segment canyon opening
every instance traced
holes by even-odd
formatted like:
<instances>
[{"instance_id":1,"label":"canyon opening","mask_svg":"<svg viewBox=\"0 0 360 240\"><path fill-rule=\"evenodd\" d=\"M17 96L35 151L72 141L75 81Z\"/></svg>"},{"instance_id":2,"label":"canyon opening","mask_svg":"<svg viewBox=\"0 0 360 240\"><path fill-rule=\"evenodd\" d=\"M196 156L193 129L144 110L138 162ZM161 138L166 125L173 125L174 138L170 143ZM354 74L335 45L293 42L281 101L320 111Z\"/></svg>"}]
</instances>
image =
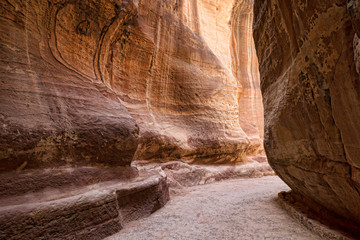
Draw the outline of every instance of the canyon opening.
<instances>
[{"instance_id":1,"label":"canyon opening","mask_svg":"<svg viewBox=\"0 0 360 240\"><path fill-rule=\"evenodd\" d=\"M360 0L227 0L7 0L0 3L0 239L276 239L360 239Z\"/></svg>"}]
</instances>

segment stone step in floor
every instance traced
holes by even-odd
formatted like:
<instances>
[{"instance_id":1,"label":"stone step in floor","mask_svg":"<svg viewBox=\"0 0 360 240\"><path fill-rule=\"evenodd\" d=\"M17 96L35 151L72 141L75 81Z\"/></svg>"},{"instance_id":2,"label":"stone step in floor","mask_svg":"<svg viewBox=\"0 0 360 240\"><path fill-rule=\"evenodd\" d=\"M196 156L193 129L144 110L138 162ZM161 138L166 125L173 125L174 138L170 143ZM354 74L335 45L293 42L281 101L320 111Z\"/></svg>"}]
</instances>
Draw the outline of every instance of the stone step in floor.
<instances>
[{"instance_id":1,"label":"stone step in floor","mask_svg":"<svg viewBox=\"0 0 360 240\"><path fill-rule=\"evenodd\" d=\"M124 224L148 216L155 211L164 206L169 199L169 194L168 185L164 176L156 172L141 173L138 177L126 180L114 179L116 180L98 182L94 184L87 185L81 184L77 187L72 186L73 189L64 188L54 189L47 187L38 192L27 192L21 196L7 195L7 197L1 197L0 204L0 239L101 239L122 230Z\"/></svg>"},{"instance_id":2,"label":"stone step in floor","mask_svg":"<svg viewBox=\"0 0 360 240\"><path fill-rule=\"evenodd\" d=\"M190 164L179 161L172 161L164 163L151 163L144 161L136 161L132 163L138 169L145 171L159 171L166 175L170 186L170 193L175 194L182 191L188 187L212 183L229 179L250 178L259 178L265 176L276 175L267 162L265 157L248 157L248 162L234 165L208 165ZM252 159L255 158L261 159L258 161Z\"/></svg>"}]
</instances>

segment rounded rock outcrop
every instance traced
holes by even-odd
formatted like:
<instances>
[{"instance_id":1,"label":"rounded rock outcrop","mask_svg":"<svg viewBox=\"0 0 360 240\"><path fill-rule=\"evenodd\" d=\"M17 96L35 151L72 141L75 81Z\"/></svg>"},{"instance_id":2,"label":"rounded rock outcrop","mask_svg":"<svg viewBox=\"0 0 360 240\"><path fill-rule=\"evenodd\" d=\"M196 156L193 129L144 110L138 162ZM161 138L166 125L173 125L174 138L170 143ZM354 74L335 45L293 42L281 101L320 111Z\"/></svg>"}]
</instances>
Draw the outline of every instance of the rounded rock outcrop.
<instances>
[{"instance_id":1,"label":"rounded rock outcrop","mask_svg":"<svg viewBox=\"0 0 360 240\"><path fill-rule=\"evenodd\" d=\"M359 20L350 18L357 16L358 8L350 9L353 13L349 14L347 0L320 1L285 1L255 1L254 37L258 56L265 115L265 147L269 162L280 177L297 193L344 218L360 223L360 85L359 74L356 69L358 54L358 39L353 28ZM360 6L354 3L350 6Z\"/></svg>"}]
</instances>

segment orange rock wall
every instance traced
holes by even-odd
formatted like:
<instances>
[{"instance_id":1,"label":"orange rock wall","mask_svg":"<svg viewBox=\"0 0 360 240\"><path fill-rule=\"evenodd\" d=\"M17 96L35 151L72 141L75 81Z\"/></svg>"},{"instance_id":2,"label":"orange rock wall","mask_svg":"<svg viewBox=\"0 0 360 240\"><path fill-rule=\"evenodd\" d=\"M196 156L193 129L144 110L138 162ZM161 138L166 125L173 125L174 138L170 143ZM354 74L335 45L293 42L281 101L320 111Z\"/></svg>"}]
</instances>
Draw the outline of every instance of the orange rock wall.
<instances>
[{"instance_id":1,"label":"orange rock wall","mask_svg":"<svg viewBox=\"0 0 360 240\"><path fill-rule=\"evenodd\" d=\"M251 34L252 10L251 1L237 1L223 2L212 0L132 1L96 0L72 1L68 0L36 1L10 0L1 3L0 43L2 55L1 62L1 134L0 165L2 170L57 166L98 165L128 165L132 159L158 161L181 159L189 162L212 163L233 163L245 161L246 155L262 155L262 108L256 58Z\"/></svg>"},{"instance_id":2,"label":"orange rock wall","mask_svg":"<svg viewBox=\"0 0 360 240\"><path fill-rule=\"evenodd\" d=\"M110 23L115 12L107 16L106 11L94 13L98 8L97 4L81 1L75 5L65 1L34 1L1 1L0 6L1 15L0 20L0 77L1 81L0 94L0 171L21 170L31 168L43 168L63 166L125 166L130 164L137 147L139 130L136 123L114 93L95 77L93 56L97 54L97 44L103 28ZM113 4L102 2L98 4L107 8Z\"/></svg>"},{"instance_id":3,"label":"orange rock wall","mask_svg":"<svg viewBox=\"0 0 360 240\"><path fill-rule=\"evenodd\" d=\"M203 1L162 1L150 2L142 1L134 2L134 7L137 12L136 21L126 24L123 31L127 31L128 35L121 48L117 42L112 50L112 60L101 65L109 66L104 76L112 76L105 81L109 87L120 95L123 103L137 120L140 126L141 138L136 157L137 159L158 160L163 161L175 159L182 159L189 162L224 163L244 161L246 154L257 155L262 153L262 107L256 58L251 34L252 12L252 5L245 1L221 2L211 0Z\"/></svg>"}]
</instances>

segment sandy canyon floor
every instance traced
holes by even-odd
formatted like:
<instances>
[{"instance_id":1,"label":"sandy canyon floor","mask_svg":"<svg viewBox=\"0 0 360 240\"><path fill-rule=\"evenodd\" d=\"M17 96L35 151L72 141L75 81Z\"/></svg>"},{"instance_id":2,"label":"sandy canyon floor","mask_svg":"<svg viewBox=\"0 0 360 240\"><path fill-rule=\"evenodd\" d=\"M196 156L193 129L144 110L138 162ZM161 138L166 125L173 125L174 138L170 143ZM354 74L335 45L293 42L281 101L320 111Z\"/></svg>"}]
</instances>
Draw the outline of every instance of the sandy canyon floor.
<instances>
[{"instance_id":1,"label":"sandy canyon floor","mask_svg":"<svg viewBox=\"0 0 360 240\"><path fill-rule=\"evenodd\" d=\"M186 193L179 194L172 197L165 207L159 210L147 218L130 223L120 232L106 239L109 240L154 240L187 239L191 240L214 239L239 239L243 240L248 239L320 239L319 237L297 222L289 216L287 212L280 207L276 200L278 192L290 190L277 176L262 177L264 178L230 180L188 188Z\"/></svg>"}]
</instances>

